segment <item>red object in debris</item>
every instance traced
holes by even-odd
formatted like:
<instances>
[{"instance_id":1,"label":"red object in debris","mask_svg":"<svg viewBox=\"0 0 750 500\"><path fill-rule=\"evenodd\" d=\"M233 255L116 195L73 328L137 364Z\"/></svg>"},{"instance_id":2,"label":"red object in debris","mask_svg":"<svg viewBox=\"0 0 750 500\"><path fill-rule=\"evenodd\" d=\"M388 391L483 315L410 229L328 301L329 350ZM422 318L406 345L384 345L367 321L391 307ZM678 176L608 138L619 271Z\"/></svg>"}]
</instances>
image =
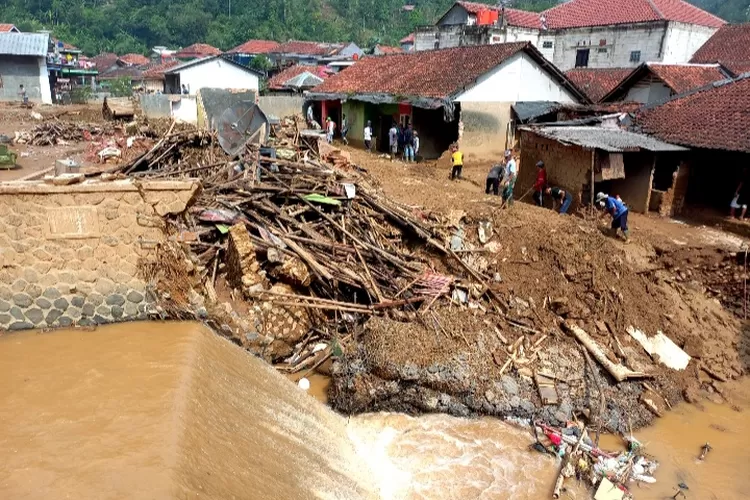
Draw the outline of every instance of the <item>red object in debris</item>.
<instances>
[{"instance_id":1,"label":"red object in debris","mask_svg":"<svg viewBox=\"0 0 750 500\"><path fill-rule=\"evenodd\" d=\"M558 446L560 445L562 441L562 437L560 435L552 433L546 433L546 436L549 438L553 445Z\"/></svg>"}]
</instances>

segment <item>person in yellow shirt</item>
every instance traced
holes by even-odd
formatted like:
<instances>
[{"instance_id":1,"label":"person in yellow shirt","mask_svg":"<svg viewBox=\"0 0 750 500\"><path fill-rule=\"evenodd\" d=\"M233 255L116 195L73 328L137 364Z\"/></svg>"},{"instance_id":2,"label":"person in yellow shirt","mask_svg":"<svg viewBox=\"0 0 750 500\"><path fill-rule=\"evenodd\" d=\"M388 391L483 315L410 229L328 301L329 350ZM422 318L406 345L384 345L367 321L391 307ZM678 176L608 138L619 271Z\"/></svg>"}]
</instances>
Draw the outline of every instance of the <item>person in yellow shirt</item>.
<instances>
[{"instance_id":1,"label":"person in yellow shirt","mask_svg":"<svg viewBox=\"0 0 750 500\"><path fill-rule=\"evenodd\" d=\"M463 166L463 153L459 151L458 144L452 146L451 150L452 152L451 158L452 162L451 180L457 179L461 179L461 175Z\"/></svg>"}]
</instances>

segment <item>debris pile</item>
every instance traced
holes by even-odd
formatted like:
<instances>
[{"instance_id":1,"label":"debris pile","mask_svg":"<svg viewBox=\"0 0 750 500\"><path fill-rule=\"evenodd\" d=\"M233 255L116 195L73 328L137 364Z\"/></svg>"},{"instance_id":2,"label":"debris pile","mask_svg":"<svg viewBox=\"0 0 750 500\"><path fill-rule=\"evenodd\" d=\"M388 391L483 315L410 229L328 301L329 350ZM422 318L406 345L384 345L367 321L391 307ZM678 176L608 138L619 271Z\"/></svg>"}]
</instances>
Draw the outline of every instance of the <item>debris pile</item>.
<instances>
[{"instance_id":1,"label":"debris pile","mask_svg":"<svg viewBox=\"0 0 750 500\"><path fill-rule=\"evenodd\" d=\"M609 452L599 448L598 435L592 440L587 427L580 424L572 424L562 427L551 427L538 420L531 425L536 442L530 447L536 451L561 458L561 467L553 489L552 498L560 498L565 486L566 479L574 478L595 488L595 500L612 500L631 499L630 485L635 482L656 483L653 475L659 464L655 459L644 452L643 445L631 435L624 438L626 450L621 452ZM509 423L526 427L527 423L517 419L509 418Z\"/></svg>"},{"instance_id":2,"label":"debris pile","mask_svg":"<svg viewBox=\"0 0 750 500\"><path fill-rule=\"evenodd\" d=\"M90 141L96 138L113 135L116 131L116 127L56 120L51 120L34 126L30 131L15 131L14 143L19 144L27 144L39 146L65 145L76 142L85 141Z\"/></svg>"}]
</instances>

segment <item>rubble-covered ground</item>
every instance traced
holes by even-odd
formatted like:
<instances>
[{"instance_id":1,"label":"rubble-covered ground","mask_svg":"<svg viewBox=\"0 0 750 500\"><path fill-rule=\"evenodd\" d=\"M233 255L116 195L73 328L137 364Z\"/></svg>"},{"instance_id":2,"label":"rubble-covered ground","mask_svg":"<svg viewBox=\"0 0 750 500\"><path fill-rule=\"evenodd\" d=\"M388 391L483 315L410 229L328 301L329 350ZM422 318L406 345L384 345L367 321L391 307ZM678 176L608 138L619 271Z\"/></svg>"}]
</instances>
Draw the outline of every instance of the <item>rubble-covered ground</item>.
<instances>
[{"instance_id":1,"label":"rubble-covered ground","mask_svg":"<svg viewBox=\"0 0 750 500\"><path fill-rule=\"evenodd\" d=\"M478 185L488 165L468 163L464 170L468 180L450 183L448 166L440 164L408 165L354 152L354 160L378 179L384 192L403 202L424 203L433 209L464 216L461 225L468 246L477 250L475 261L484 274L498 280L491 285L508 304L507 320L472 304L441 303L426 313L416 312L409 318L372 318L356 342L334 366L331 403L345 413L379 410L405 411L412 413L439 411L460 415L481 414L539 417L554 424L582 415L596 421L603 396L602 426L613 431L639 427L684 398L695 402L701 394L718 398L724 381L734 379L746 372L750 358L750 339L741 329L743 291L747 274L736 256L736 237L716 238L717 231L675 224L643 216L631 217L634 235L629 245L603 234L604 222L556 214L521 202L501 211L498 198L486 196ZM578 324L601 346L610 360L653 377L618 383L594 360L595 376L582 353L581 345L560 327L562 321ZM652 336L660 330L693 357L685 371L672 370L656 362L626 331L630 325ZM552 377L559 402L545 405L541 399L536 375ZM509 351L519 337L527 348L546 335L541 344L507 366ZM495 234L485 245L477 240L480 221L491 221ZM434 259L435 268L441 268L442 261Z\"/></svg>"},{"instance_id":2,"label":"rubble-covered ground","mask_svg":"<svg viewBox=\"0 0 750 500\"><path fill-rule=\"evenodd\" d=\"M32 140L44 142L51 133L57 145L14 144L11 149L31 150L53 162L69 150L78 151L89 175L104 170L145 178L201 177L205 190L190 212L166 222L174 246L162 249L161 263L146 270L162 292L164 316L205 318L217 331L288 373L306 374L313 370L332 374L330 403L345 414L381 410L534 417L555 425L577 417L605 430L623 431L644 425L682 399L724 398L724 383L746 373L750 364L750 332L741 326L746 315L747 271L742 240L716 230L631 214L632 242L625 244L602 233L607 222L582 215L564 216L524 203L501 209L500 198L484 195L483 186L489 163L467 158L463 181L449 182L449 165L444 161L407 165L355 150L313 153L300 142L298 125L287 119L274 139L281 171L256 178L258 150L249 148L239 162L226 157L211 136L179 127L163 142L170 124L152 124L145 133L142 125L102 124L86 110L42 121L25 116L15 127L2 120L2 131L26 131ZM654 336L659 330L693 358L684 371L666 368L627 333L629 326ZM575 326L585 331L599 349L602 359L586 354L581 343L568 333ZM616 382L602 361L647 376ZM97 158L103 148L119 149L121 157ZM356 184L357 195L351 200L343 185ZM90 133L78 140L81 124Z\"/></svg>"}]
</instances>

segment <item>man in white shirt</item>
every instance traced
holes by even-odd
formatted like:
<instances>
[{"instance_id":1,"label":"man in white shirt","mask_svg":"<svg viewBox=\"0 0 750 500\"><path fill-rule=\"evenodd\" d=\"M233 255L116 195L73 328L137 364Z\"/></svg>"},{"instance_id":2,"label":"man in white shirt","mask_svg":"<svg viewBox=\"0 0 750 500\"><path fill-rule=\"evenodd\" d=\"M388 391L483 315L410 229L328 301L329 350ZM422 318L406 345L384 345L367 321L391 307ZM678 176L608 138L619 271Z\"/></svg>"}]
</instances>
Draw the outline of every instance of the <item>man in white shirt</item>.
<instances>
[{"instance_id":1,"label":"man in white shirt","mask_svg":"<svg viewBox=\"0 0 750 500\"><path fill-rule=\"evenodd\" d=\"M506 181L502 196L505 204L512 205L513 203L513 192L517 177L518 172L516 160L509 149L505 152L506 168Z\"/></svg>"},{"instance_id":2,"label":"man in white shirt","mask_svg":"<svg viewBox=\"0 0 750 500\"><path fill-rule=\"evenodd\" d=\"M364 129L364 141L365 147L368 152L371 152L372 146L372 141L373 133L371 121L368 120L366 125Z\"/></svg>"}]
</instances>

